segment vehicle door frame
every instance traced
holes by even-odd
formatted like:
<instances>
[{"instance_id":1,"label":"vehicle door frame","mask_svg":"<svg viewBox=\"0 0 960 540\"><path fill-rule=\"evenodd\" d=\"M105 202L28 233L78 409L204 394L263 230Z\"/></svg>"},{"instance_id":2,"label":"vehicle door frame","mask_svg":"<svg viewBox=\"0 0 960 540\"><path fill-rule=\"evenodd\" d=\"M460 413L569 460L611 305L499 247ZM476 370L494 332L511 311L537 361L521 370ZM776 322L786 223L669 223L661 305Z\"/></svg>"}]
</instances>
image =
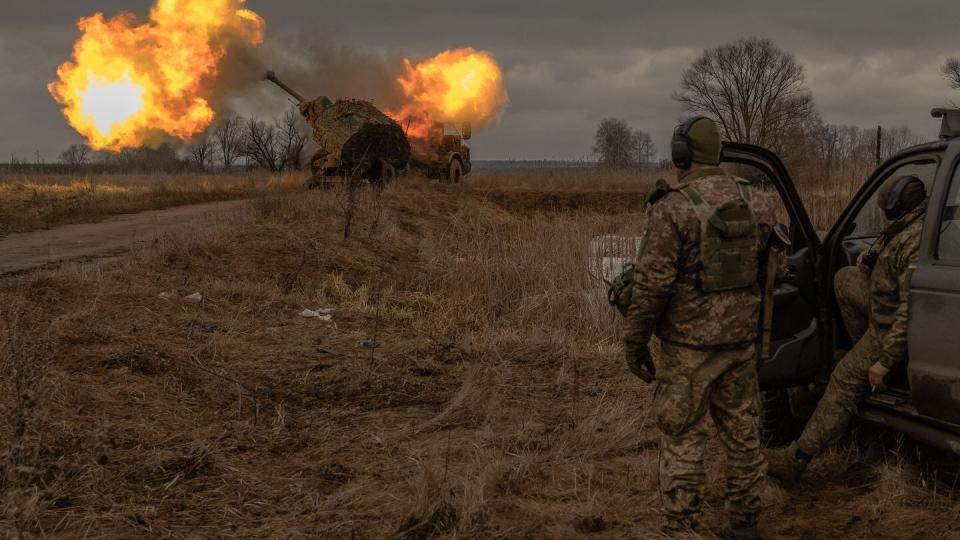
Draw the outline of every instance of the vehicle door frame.
<instances>
[{"instance_id":1,"label":"vehicle door frame","mask_svg":"<svg viewBox=\"0 0 960 540\"><path fill-rule=\"evenodd\" d=\"M817 273L820 266L818 258L821 251L821 241L793 181L781 159L774 152L758 146L739 143L724 142L721 163L732 163L751 166L765 175L777 191L790 219L791 225L790 233L794 246L806 249L806 264L813 274L811 296L812 307L817 337L815 362L817 366L817 372L799 379L788 374L780 373L779 367L766 365L774 370L761 380L761 386L768 390L791 387L813 381L819 375L823 365L831 356L830 341L823 339L820 334L832 315L825 308L821 278Z\"/></svg>"},{"instance_id":2,"label":"vehicle door frame","mask_svg":"<svg viewBox=\"0 0 960 540\"><path fill-rule=\"evenodd\" d=\"M942 159L934 185L929 196L929 202L916 268L911 285L911 311L917 302L931 305L925 295L944 293L954 295L960 294L956 281L960 266L957 261L944 261L939 258L938 250L942 234L942 223L953 182L960 181L960 139L951 139L942 153ZM944 404L953 400L956 389L955 380L944 369L943 356L927 350L927 354L920 354L926 344L921 341L930 338L929 334L922 334L911 329L908 333L909 350L912 355L907 367L907 375L909 380L913 404L919 413L933 419L955 425L960 418L957 413L944 409ZM935 327L928 329L934 334L939 333ZM911 312L911 325L916 316Z\"/></svg>"}]
</instances>

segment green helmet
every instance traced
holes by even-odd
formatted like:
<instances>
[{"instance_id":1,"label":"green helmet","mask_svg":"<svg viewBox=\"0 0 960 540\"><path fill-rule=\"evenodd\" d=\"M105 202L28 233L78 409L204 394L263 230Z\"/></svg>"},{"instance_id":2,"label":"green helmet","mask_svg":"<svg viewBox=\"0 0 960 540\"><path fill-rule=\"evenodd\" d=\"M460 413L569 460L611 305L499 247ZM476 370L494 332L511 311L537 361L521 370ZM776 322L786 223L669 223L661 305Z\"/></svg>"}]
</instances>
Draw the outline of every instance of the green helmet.
<instances>
[{"instance_id":1,"label":"green helmet","mask_svg":"<svg viewBox=\"0 0 960 540\"><path fill-rule=\"evenodd\" d=\"M878 206L886 213L888 219L895 220L910 212L926 199L926 188L922 181L917 176L896 176L886 181L879 191L877 199Z\"/></svg>"},{"instance_id":2,"label":"green helmet","mask_svg":"<svg viewBox=\"0 0 960 540\"><path fill-rule=\"evenodd\" d=\"M720 133L716 123L707 117L700 116L689 119L675 129L671 142L672 155L674 163L678 168L687 169L694 163L698 163L716 166L720 164L721 150L722 146Z\"/></svg>"}]
</instances>

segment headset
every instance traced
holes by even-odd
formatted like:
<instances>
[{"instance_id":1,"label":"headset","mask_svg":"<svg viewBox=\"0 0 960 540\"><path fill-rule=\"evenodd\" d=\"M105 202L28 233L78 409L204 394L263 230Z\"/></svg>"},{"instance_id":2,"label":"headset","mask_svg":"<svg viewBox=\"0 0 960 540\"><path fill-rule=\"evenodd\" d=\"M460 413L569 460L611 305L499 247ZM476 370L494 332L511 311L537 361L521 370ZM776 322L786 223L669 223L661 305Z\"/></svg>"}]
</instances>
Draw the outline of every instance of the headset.
<instances>
[{"instance_id":1,"label":"headset","mask_svg":"<svg viewBox=\"0 0 960 540\"><path fill-rule=\"evenodd\" d=\"M691 129L699 120L710 120L706 117L702 116L697 116L687 120L676 129L674 139L671 143L671 147L672 159L675 166L680 169L690 169L693 164L694 158L694 154L688 136Z\"/></svg>"},{"instance_id":2,"label":"headset","mask_svg":"<svg viewBox=\"0 0 960 540\"><path fill-rule=\"evenodd\" d=\"M918 177L914 176L903 176L896 181L883 205L881 207L886 213L888 218L892 220L898 219L908 212L912 210L926 198L926 187ZM919 189L908 192L907 189L911 184L919 184Z\"/></svg>"}]
</instances>

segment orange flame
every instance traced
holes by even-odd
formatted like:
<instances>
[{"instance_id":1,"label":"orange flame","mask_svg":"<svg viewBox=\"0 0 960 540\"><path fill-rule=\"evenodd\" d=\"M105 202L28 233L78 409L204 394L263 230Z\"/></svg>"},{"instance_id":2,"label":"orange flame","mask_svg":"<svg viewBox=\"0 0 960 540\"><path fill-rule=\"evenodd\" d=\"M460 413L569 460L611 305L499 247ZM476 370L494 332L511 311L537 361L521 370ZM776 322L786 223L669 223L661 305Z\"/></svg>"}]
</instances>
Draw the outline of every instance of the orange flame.
<instances>
[{"instance_id":1,"label":"orange flame","mask_svg":"<svg viewBox=\"0 0 960 540\"><path fill-rule=\"evenodd\" d=\"M437 124L450 123L471 123L475 129L483 129L499 120L509 101L502 70L491 54L469 48L446 51L415 66L409 60L405 60L405 72L397 79L407 101L399 110L387 113L402 125L415 144L419 140L432 140L438 132Z\"/></svg>"},{"instance_id":2,"label":"orange flame","mask_svg":"<svg viewBox=\"0 0 960 540\"><path fill-rule=\"evenodd\" d=\"M75 45L72 61L59 66L57 80L48 87L55 100L64 106L63 113L72 127L85 137L93 149L117 151L158 141L160 133L185 140L204 130L213 122L215 115L211 102L215 98L213 87L223 61L233 47L253 47L263 42L265 23L259 15L242 7L246 0L157 0L146 23L139 21L135 15L123 13L109 19L99 13L78 22L82 35Z\"/></svg>"}]
</instances>

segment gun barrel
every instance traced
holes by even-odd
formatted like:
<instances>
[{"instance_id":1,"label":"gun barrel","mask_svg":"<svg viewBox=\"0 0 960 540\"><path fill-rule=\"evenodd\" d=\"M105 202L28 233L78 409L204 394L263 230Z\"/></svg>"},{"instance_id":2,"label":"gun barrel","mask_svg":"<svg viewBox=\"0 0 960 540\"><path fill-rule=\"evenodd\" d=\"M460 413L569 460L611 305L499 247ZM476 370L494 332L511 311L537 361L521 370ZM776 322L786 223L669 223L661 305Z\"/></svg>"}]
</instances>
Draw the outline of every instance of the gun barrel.
<instances>
[{"instance_id":1,"label":"gun barrel","mask_svg":"<svg viewBox=\"0 0 960 540\"><path fill-rule=\"evenodd\" d=\"M291 88L278 78L276 74L272 71L268 71L265 76L265 80L272 82L290 95L300 103L304 103L306 100L297 92Z\"/></svg>"}]
</instances>

